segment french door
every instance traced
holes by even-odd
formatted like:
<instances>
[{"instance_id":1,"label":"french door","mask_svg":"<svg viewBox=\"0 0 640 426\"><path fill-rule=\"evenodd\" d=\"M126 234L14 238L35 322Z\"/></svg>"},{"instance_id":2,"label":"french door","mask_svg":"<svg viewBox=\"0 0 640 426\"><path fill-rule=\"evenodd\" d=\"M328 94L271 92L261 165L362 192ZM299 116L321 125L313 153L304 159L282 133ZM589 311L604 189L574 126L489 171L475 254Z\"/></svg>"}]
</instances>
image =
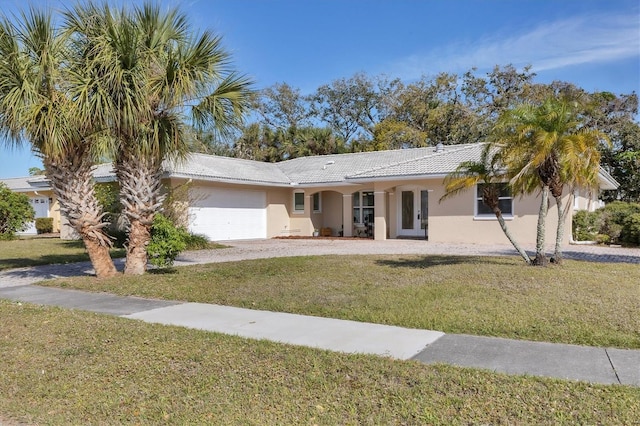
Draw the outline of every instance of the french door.
<instances>
[{"instance_id":1,"label":"french door","mask_svg":"<svg viewBox=\"0 0 640 426\"><path fill-rule=\"evenodd\" d=\"M398 202L398 236L411 237L418 238L416 237L428 238L428 192L425 188L411 187L400 187L397 193L399 193Z\"/></svg>"}]
</instances>

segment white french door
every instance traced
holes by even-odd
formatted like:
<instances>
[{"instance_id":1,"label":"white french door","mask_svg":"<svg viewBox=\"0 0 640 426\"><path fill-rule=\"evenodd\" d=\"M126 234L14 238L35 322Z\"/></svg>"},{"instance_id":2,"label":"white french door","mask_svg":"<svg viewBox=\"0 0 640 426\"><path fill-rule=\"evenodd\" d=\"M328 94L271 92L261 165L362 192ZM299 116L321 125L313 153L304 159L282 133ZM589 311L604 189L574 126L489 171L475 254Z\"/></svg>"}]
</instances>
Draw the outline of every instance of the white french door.
<instances>
[{"instance_id":1,"label":"white french door","mask_svg":"<svg viewBox=\"0 0 640 426\"><path fill-rule=\"evenodd\" d=\"M399 187L396 192L399 196L397 197L398 201L397 207L398 211L398 236L405 237L421 237L427 239L428 235L428 192L426 189L417 187Z\"/></svg>"}]
</instances>

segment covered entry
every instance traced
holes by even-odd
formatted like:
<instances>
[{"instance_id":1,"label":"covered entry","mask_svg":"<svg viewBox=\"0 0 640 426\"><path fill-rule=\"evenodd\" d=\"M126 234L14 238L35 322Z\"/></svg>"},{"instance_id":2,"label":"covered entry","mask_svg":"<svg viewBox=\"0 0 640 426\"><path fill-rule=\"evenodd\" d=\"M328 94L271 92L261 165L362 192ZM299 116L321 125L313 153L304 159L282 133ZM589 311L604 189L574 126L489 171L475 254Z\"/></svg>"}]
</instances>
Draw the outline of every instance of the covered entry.
<instances>
[{"instance_id":1,"label":"covered entry","mask_svg":"<svg viewBox=\"0 0 640 426\"><path fill-rule=\"evenodd\" d=\"M404 187L399 187L396 192L399 196L397 198L398 219L397 230L398 237L421 238L428 239L428 193L427 189L413 186L406 186Z\"/></svg>"}]
</instances>

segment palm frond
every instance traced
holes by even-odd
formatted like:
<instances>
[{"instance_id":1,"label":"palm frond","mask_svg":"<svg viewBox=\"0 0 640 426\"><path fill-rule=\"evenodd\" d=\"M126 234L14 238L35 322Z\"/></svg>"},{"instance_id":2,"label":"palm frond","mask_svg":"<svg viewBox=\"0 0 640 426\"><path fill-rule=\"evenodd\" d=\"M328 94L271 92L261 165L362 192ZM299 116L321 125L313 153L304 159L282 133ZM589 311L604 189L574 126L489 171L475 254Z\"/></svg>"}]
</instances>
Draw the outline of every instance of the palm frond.
<instances>
[{"instance_id":1,"label":"palm frond","mask_svg":"<svg viewBox=\"0 0 640 426\"><path fill-rule=\"evenodd\" d=\"M216 88L197 105L192 110L192 115L195 126L200 129L205 128L213 129L218 134L223 137L242 125L244 115L250 107L250 102L252 94L251 87L253 83L248 77L232 74L224 79Z\"/></svg>"}]
</instances>

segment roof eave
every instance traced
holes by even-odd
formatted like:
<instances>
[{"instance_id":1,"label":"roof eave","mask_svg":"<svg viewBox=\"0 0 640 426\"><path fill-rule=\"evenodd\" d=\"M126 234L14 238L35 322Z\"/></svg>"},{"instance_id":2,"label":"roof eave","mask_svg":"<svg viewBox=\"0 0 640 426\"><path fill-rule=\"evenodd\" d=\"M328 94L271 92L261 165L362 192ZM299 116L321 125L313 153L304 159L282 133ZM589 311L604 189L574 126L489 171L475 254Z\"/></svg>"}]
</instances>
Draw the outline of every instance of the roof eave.
<instances>
[{"instance_id":1,"label":"roof eave","mask_svg":"<svg viewBox=\"0 0 640 426\"><path fill-rule=\"evenodd\" d=\"M618 189L620 185L604 168L600 166L598 175L599 179L599 186L601 190L614 190Z\"/></svg>"},{"instance_id":2,"label":"roof eave","mask_svg":"<svg viewBox=\"0 0 640 426\"><path fill-rule=\"evenodd\" d=\"M369 182L374 181L378 182L383 181L404 181L420 179L441 179L445 178L449 174L445 173L435 173L431 174L419 173L421 174L405 175L386 176L376 177L347 177L346 180L350 182Z\"/></svg>"},{"instance_id":3,"label":"roof eave","mask_svg":"<svg viewBox=\"0 0 640 426\"><path fill-rule=\"evenodd\" d=\"M190 179L207 182L216 182L234 184L279 187L291 187L291 182L279 182L238 179L200 175L187 173L166 172L162 177L166 178Z\"/></svg>"}]
</instances>

